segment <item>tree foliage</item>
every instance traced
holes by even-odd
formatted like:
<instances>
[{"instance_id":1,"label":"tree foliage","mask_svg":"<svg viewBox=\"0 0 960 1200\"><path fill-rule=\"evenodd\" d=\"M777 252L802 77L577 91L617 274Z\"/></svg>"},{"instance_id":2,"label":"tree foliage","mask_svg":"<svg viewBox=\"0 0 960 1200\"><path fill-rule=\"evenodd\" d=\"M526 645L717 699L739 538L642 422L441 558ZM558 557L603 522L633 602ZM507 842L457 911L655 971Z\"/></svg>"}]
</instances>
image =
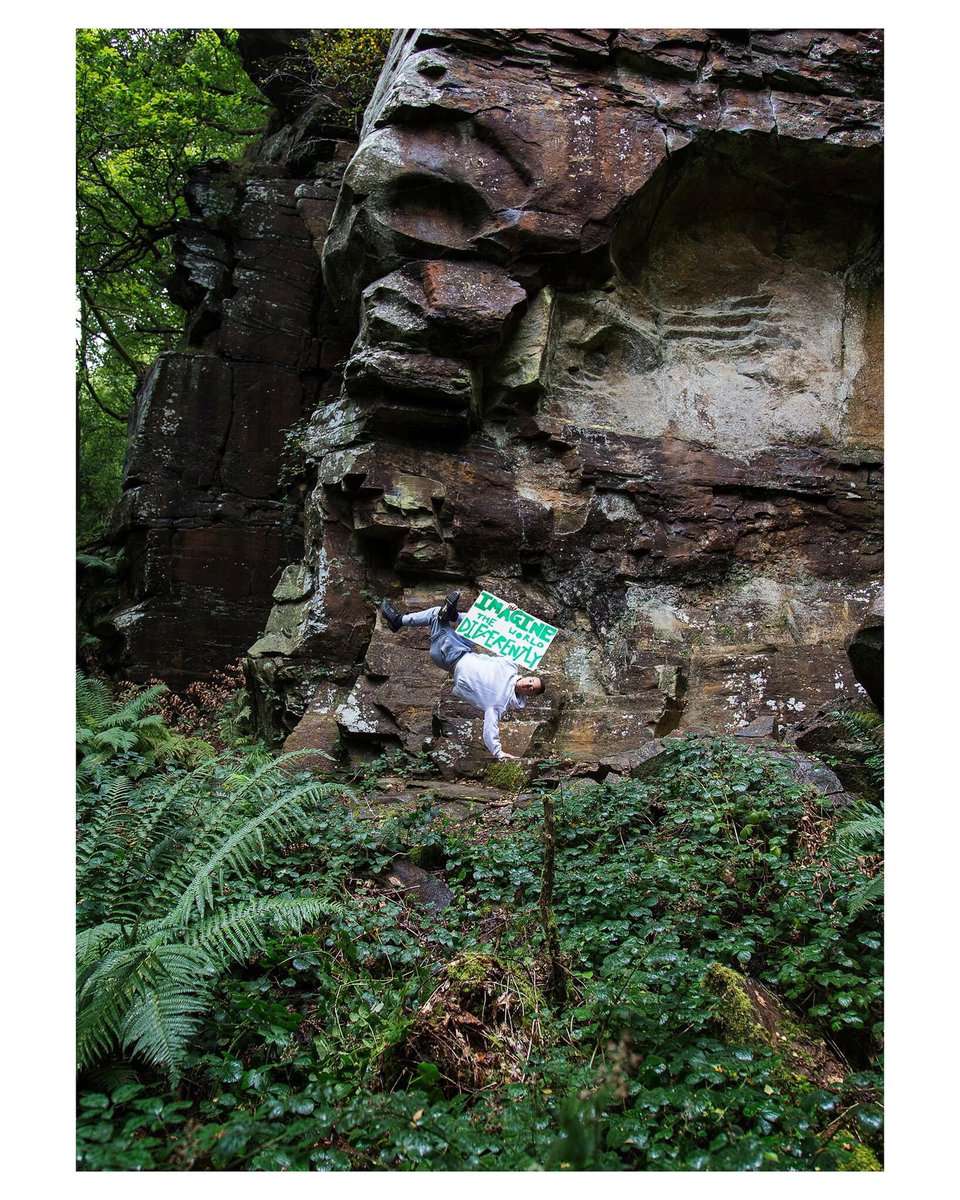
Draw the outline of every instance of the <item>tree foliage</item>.
<instances>
[{"instance_id":1,"label":"tree foliage","mask_svg":"<svg viewBox=\"0 0 960 1200\"><path fill-rule=\"evenodd\" d=\"M332 29L315 30L307 45L307 55L316 68L316 83L328 91L342 110L346 118L358 127L378 79L394 31L390 29L367 28L361 29Z\"/></svg>"},{"instance_id":2,"label":"tree foliage","mask_svg":"<svg viewBox=\"0 0 960 1200\"><path fill-rule=\"evenodd\" d=\"M80 467L80 541L94 538L118 490L126 421L133 393L156 354L177 344L182 330L182 313L164 291L173 268L172 237L187 210L182 189L192 165L216 157L234 159L265 126L268 108L242 68L231 31L184 29L81 29L77 31L77 286L78 290L77 391Z\"/></svg>"}]
</instances>

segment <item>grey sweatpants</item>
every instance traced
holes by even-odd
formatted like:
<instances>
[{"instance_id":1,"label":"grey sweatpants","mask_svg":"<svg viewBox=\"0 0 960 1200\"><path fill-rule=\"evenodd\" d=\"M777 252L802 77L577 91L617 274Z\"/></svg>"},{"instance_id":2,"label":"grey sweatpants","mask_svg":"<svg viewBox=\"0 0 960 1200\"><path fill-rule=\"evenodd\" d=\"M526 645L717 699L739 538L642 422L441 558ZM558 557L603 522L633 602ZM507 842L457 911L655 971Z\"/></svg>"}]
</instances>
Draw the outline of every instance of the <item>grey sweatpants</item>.
<instances>
[{"instance_id":1,"label":"grey sweatpants","mask_svg":"<svg viewBox=\"0 0 960 1200\"><path fill-rule=\"evenodd\" d=\"M438 666L447 671L452 672L454 664L466 653L474 650L474 644L459 634L450 625L441 625L438 620L440 605L429 609L402 615L402 625L430 626L430 657Z\"/></svg>"}]
</instances>

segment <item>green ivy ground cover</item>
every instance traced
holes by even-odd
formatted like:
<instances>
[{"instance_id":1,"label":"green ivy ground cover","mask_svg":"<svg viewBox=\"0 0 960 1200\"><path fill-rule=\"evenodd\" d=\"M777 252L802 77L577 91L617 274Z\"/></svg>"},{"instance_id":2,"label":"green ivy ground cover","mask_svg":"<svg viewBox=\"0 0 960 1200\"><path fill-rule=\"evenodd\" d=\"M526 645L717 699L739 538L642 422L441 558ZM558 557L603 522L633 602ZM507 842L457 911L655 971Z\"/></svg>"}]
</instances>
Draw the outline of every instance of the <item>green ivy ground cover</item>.
<instances>
[{"instance_id":1,"label":"green ivy ground cover","mask_svg":"<svg viewBox=\"0 0 960 1200\"><path fill-rule=\"evenodd\" d=\"M300 809L296 836L265 837L237 862L221 849L208 903L309 901L320 916L282 929L271 916L240 958L207 963L207 993L173 1071L149 1065L117 1035L79 1075L78 1168L84 1170L877 1170L882 1157L881 1046L881 902L875 894L879 841L853 845L843 833L854 813L826 808L796 781L783 761L721 739L680 739L650 781L566 786L556 791L557 857L553 899L571 986L563 1009L551 1006L538 904L543 853L542 807L535 799L498 826L452 825L425 797L422 804L374 824L295 769L250 764L249 751L217 755L200 768L158 753L156 732L137 711L118 725L141 737L100 739L102 711L85 724L79 814L80 843L81 929L116 918L133 944L138 931L137 887L127 888L123 914L109 912L111 873L133 874L134 846L115 839L107 869L89 837L93 817L124 779L122 804L152 813L175 788L183 800L171 830L183 858L212 831L226 795L257 793L255 809L295 792ZM735 1036L709 979L716 963L754 981L788 1005L804 1046L818 1045L843 1070L826 1077L775 1042ZM442 913L418 908L382 883L385 867L403 852L445 878L455 899ZM162 849L145 837L140 886L161 875Z\"/></svg>"}]
</instances>

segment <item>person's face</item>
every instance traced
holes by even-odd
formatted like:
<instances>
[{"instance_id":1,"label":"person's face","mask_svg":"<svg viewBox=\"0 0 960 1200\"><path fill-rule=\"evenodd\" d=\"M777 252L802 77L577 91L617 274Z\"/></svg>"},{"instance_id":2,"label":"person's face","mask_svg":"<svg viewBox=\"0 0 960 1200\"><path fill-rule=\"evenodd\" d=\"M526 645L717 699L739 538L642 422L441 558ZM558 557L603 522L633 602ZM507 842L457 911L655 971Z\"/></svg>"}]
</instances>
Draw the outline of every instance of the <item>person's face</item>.
<instances>
[{"instance_id":1,"label":"person's face","mask_svg":"<svg viewBox=\"0 0 960 1200\"><path fill-rule=\"evenodd\" d=\"M515 685L516 692L521 695L531 695L540 693L541 681L539 677L534 676L520 678Z\"/></svg>"}]
</instances>

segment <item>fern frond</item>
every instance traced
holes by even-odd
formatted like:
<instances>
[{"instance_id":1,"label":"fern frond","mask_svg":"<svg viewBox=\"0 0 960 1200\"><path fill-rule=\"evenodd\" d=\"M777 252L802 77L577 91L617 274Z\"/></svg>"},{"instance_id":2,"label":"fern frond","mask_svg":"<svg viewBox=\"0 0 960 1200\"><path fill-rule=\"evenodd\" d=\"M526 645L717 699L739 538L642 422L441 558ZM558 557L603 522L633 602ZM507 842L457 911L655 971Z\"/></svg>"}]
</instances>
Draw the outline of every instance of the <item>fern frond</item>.
<instances>
[{"instance_id":1,"label":"fern frond","mask_svg":"<svg viewBox=\"0 0 960 1200\"><path fill-rule=\"evenodd\" d=\"M132 790L132 781L125 774L112 777L109 783L101 792L97 803L80 830L80 839L77 846L77 870L78 882L83 880L86 872L95 859L102 858L103 852L102 842L106 839L114 840L128 818L130 794Z\"/></svg>"},{"instance_id":2,"label":"fern frond","mask_svg":"<svg viewBox=\"0 0 960 1200\"><path fill-rule=\"evenodd\" d=\"M225 964L246 961L254 952L265 948L265 934L267 930L298 931L307 923L341 911L338 906L314 896L294 897L263 897L237 903L219 910L194 926L188 935L192 944L201 945Z\"/></svg>"},{"instance_id":3,"label":"fern frond","mask_svg":"<svg viewBox=\"0 0 960 1200\"><path fill-rule=\"evenodd\" d=\"M101 788L97 802L83 828L82 833L84 841L92 840L104 828L117 820L120 812L129 807L129 800L134 785L126 772L111 775L108 782ZM82 855L83 840L78 848Z\"/></svg>"},{"instance_id":4,"label":"fern frond","mask_svg":"<svg viewBox=\"0 0 960 1200\"><path fill-rule=\"evenodd\" d=\"M154 853L159 842L178 835L181 842L188 831L185 821L186 811L196 803L198 784L205 783L210 771L202 765L193 771L179 775L167 773L160 777L152 786L148 785L141 793L146 801L137 814L137 821L133 834L133 843L146 848L143 853Z\"/></svg>"},{"instance_id":5,"label":"fern frond","mask_svg":"<svg viewBox=\"0 0 960 1200\"><path fill-rule=\"evenodd\" d=\"M292 767L296 762L310 759L315 753L306 749L286 752L259 765L251 776L247 776L237 773L227 781L238 796L245 796L251 793L261 794L265 788L289 788L289 777Z\"/></svg>"},{"instance_id":6,"label":"fern frond","mask_svg":"<svg viewBox=\"0 0 960 1200\"><path fill-rule=\"evenodd\" d=\"M242 872L263 852L265 832L277 840L299 820L303 819L302 810L286 796L281 796L253 817L246 821L220 844L213 853L200 865L182 895L177 907L182 920L191 908L195 908L200 918L212 904L212 878L218 870L227 869Z\"/></svg>"},{"instance_id":7,"label":"fern frond","mask_svg":"<svg viewBox=\"0 0 960 1200\"><path fill-rule=\"evenodd\" d=\"M337 782L333 783L316 780L311 780L297 789L297 793L304 801L314 805L328 802L332 799L345 800L356 799L356 789L347 784Z\"/></svg>"},{"instance_id":8,"label":"fern frond","mask_svg":"<svg viewBox=\"0 0 960 1200\"><path fill-rule=\"evenodd\" d=\"M113 698L107 685L102 681L85 675L78 669L76 673L76 706L78 723L95 728L101 724L110 714L113 708Z\"/></svg>"},{"instance_id":9,"label":"fern frond","mask_svg":"<svg viewBox=\"0 0 960 1200\"><path fill-rule=\"evenodd\" d=\"M77 768L76 775L78 785L82 788L87 785L96 786L94 782L101 768L107 764L112 756L108 753L103 751L92 751L85 754Z\"/></svg>"},{"instance_id":10,"label":"fern frond","mask_svg":"<svg viewBox=\"0 0 960 1200\"><path fill-rule=\"evenodd\" d=\"M861 803L855 811L855 815L836 829L836 840L840 861L860 880L852 887L848 901L848 915L853 918L872 905L882 900L884 888L883 866L879 858L883 851L884 829L883 810L875 804ZM865 862L871 863L869 869L874 872L871 878L865 878L863 867Z\"/></svg>"},{"instance_id":11,"label":"fern frond","mask_svg":"<svg viewBox=\"0 0 960 1200\"><path fill-rule=\"evenodd\" d=\"M220 763L201 764L194 771L159 774L147 782L130 779L140 759L126 765L124 774L112 777L104 766L94 806L86 795L78 846L77 880L81 898L77 952L77 1048L80 1067L87 1067L119 1048L164 1069L176 1080L187 1044L211 1001L213 981L230 962L243 961L265 945L272 931L294 931L335 911L330 902L316 897L262 897L223 904L228 885L252 875L268 842L282 842L300 833L308 813L329 791L314 780L293 782L284 770L300 753L258 764L250 775L225 783ZM132 710L140 735L162 734L159 723ZM118 724L93 730L93 734L135 732L134 726Z\"/></svg>"},{"instance_id":12,"label":"fern frond","mask_svg":"<svg viewBox=\"0 0 960 1200\"><path fill-rule=\"evenodd\" d=\"M151 978L150 962L151 949L141 944L115 946L107 950L92 968L82 972L78 975L76 1045L78 1066L82 1069L119 1044L119 1035L126 1012L138 989L149 985Z\"/></svg>"},{"instance_id":13,"label":"fern frond","mask_svg":"<svg viewBox=\"0 0 960 1200\"><path fill-rule=\"evenodd\" d=\"M80 923L92 913L96 919L121 907L129 906L149 917L154 889L149 881L157 868L149 856L164 848L170 863L176 859L176 848L168 842L179 835L181 846L186 830L179 787L169 787L155 799L149 787L138 793L138 804L132 804L133 785L128 776L116 776L84 824L77 848L77 889L85 904L79 915Z\"/></svg>"},{"instance_id":14,"label":"fern frond","mask_svg":"<svg viewBox=\"0 0 960 1200\"><path fill-rule=\"evenodd\" d=\"M170 760L186 765L191 765L212 759L216 752L211 744L199 738L187 737L166 727L161 718L156 724L148 724L153 718L146 718L136 726L140 742L148 758L154 762Z\"/></svg>"},{"instance_id":15,"label":"fern frond","mask_svg":"<svg viewBox=\"0 0 960 1200\"><path fill-rule=\"evenodd\" d=\"M203 1010L215 968L204 948L170 940L169 931L155 928L131 946L118 941L104 954L95 966L78 977L77 1010L77 1043L78 1065L82 1068L111 1049L136 1040L149 1045L151 1037L150 1015L158 1011L171 1017ZM154 1030L157 1045L165 1045L172 1037L170 1028ZM183 1005L179 1009L172 997L178 991L183 998Z\"/></svg>"},{"instance_id":16,"label":"fern frond","mask_svg":"<svg viewBox=\"0 0 960 1200\"><path fill-rule=\"evenodd\" d=\"M878 712L868 709L843 708L837 710L837 715L847 732L853 737L865 737L872 741L876 741L883 736L883 719Z\"/></svg>"},{"instance_id":17,"label":"fern frond","mask_svg":"<svg viewBox=\"0 0 960 1200\"><path fill-rule=\"evenodd\" d=\"M113 727L127 725L145 720L150 721L152 717L144 715L157 698L168 691L166 685L156 684L129 697L123 705L110 713L102 722L103 727Z\"/></svg>"},{"instance_id":18,"label":"fern frond","mask_svg":"<svg viewBox=\"0 0 960 1200\"><path fill-rule=\"evenodd\" d=\"M131 730L116 727L102 729L93 733L90 740L97 750L108 749L116 753L126 750L131 750L136 748L138 741L138 734Z\"/></svg>"},{"instance_id":19,"label":"fern frond","mask_svg":"<svg viewBox=\"0 0 960 1200\"><path fill-rule=\"evenodd\" d=\"M234 774L227 780L227 784L232 794L238 799L247 796L250 792L255 792L267 785L276 782L278 773L278 765L281 759L270 759L255 769L252 775Z\"/></svg>"},{"instance_id":20,"label":"fern frond","mask_svg":"<svg viewBox=\"0 0 960 1200\"><path fill-rule=\"evenodd\" d=\"M150 730L153 728L164 728L164 719L161 713L152 713L137 719L138 730Z\"/></svg>"},{"instance_id":21,"label":"fern frond","mask_svg":"<svg viewBox=\"0 0 960 1200\"><path fill-rule=\"evenodd\" d=\"M176 1083L186 1044L198 1028L200 1015L209 1007L212 971L209 959L202 948L180 944L158 944L152 953L156 970L149 987L140 989L134 1001L128 1008L119 1032L120 1043L125 1049L168 1072L172 1082Z\"/></svg>"},{"instance_id":22,"label":"fern frond","mask_svg":"<svg viewBox=\"0 0 960 1200\"><path fill-rule=\"evenodd\" d=\"M837 830L838 840L847 843L861 844L874 841L882 843L884 832L884 821L882 816L870 815L847 822Z\"/></svg>"},{"instance_id":23,"label":"fern frond","mask_svg":"<svg viewBox=\"0 0 960 1200\"><path fill-rule=\"evenodd\" d=\"M852 892L848 904L848 913L852 918L870 906L880 901L884 894L884 877L882 871L870 880Z\"/></svg>"},{"instance_id":24,"label":"fern frond","mask_svg":"<svg viewBox=\"0 0 960 1200\"><path fill-rule=\"evenodd\" d=\"M192 845L191 837L189 831L181 826L156 838L154 842L145 848L142 864L142 879L158 881L166 875L175 864L179 862Z\"/></svg>"},{"instance_id":25,"label":"fern frond","mask_svg":"<svg viewBox=\"0 0 960 1200\"><path fill-rule=\"evenodd\" d=\"M246 814L234 812L235 801L231 795L208 800L186 830L187 837L180 855L165 860L163 873L156 881L153 910L157 912L168 911L175 907L197 874L198 866L208 861L243 820Z\"/></svg>"},{"instance_id":26,"label":"fern frond","mask_svg":"<svg viewBox=\"0 0 960 1200\"><path fill-rule=\"evenodd\" d=\"M876 787L882 791L884 780L884 724L882 716L872 709L842 708L834 712L848 736L859 744L859 751Z\"/></svg>"},{"instance_id":27,"label":"fern frond","mask_svg":"<svg viewBox=\"0 0 960 1200\"><path fill-rule=\"evenodd\" d=\"M183 920L188 907L195 907L199 918L213 905L212 879L219 870L241 874L248 870L263 852L266 838L278 842L293 835L307 820L300 798L311 788L308 783L284 792L218 842L212 852L197 868L192 878L184 888L177 907Z\"/></svg>"},{"instance_id":28,"label":"fern frond","mask_svg":"<svg viewBox=\"0 0 960 1200\"><path fill-rule=\"evenodd\" d=\"M181 984L170 982L145 993L130 1006L118 1039L124 1049L150 1064L165 1069L174 1087L178 1082L187 1044L199 1027L201 1016L210 1004L206 992L186 990Z\"/></svg>"},{"instance_id":29,"label":"fern frond","mask_svg":"<svg viewBox=\"0 0 960 1200\"><path fill-rule=\"evenodd\" d=\"M76 553L76 565L89 569L99 570L110 576L115 576L119 573L120 567L125 556L125 549L122 547L110 553L106 553L101 556L86 553L81 551Z\"/></svg>"},{"instance_id":30,"label":"fern frond","mask_svg":"<svg viewBox=\"0 0 960 1200\"><path fill-rule=\"evenodd\" d=\"M99 952L102 946L116 939L121 932L121 924L116 921L112 920L78 932L76 939L76 959L78 976L82 973L85 977L96 963Z\"/></svg>"},{"instance_id":31,"label":"fern frond","mask_svg":"<svg viewBox=\"0 0 960 1200\"><path fill-rule=\"evenodd\" d=\"M91 1067L86 1069L84 1083L92 1089L109 1095L122 1085L139 1082L135 1069L126 1065L115 1063L103 1066Z\"/></svg>"},{"instance_id":32,"label":"fern frond","mask_svg":"<svg viewBox=\"0 0 960 1200\"><path fill-rule=\"evenodd\" d=\"M158 884L157 898L164 900L183 895L197 875L197 864L209 860L223 849L224 843L235 831L238 823L247 818L258 802L263 800L271 787L276 788L283 783L277 779L277 760L271 759L258 767L251 776L232 775L222 782L223 790L214 802L205 804L193 833L192 843L180 862L174 864L168 876ZM263 849L262 839L257 838L250 846L237 848L236 857L232 864L233 869L243 871Z\"/></svg>"},{"instance_id":33,"label":"fern frond","mask_svg":"<svg viewBox=\"0 0 960 1200\"><path fill-rule=\"evenodd\" d=\"M884 817L882 808L875 804L862 802L853 809L851 817L838 826L836 832L837 841L846 846L875 844L879 848L882 844L884 833Z\"/></svg>"},{"instance_id":34,"label":"fern frond","mask_svg":"<svg viewBox=\"0 0 960 1200\"><path fill-rule=\"evenodd\" d=\"M196 771L172 780L168 774L138 789L138 804L131 806L124 794L133 785L125 780L125 787L111 788L105 821L98 814L78 850L78 883L81 891L95 907L107 911L126 906L138 911L144 920L169 911L169 897L164 897L160 885L168 874L190 863L190 851L193 844L193 808L197 802L196 790L209 772Z\"/></svg>"}]
</instances>

